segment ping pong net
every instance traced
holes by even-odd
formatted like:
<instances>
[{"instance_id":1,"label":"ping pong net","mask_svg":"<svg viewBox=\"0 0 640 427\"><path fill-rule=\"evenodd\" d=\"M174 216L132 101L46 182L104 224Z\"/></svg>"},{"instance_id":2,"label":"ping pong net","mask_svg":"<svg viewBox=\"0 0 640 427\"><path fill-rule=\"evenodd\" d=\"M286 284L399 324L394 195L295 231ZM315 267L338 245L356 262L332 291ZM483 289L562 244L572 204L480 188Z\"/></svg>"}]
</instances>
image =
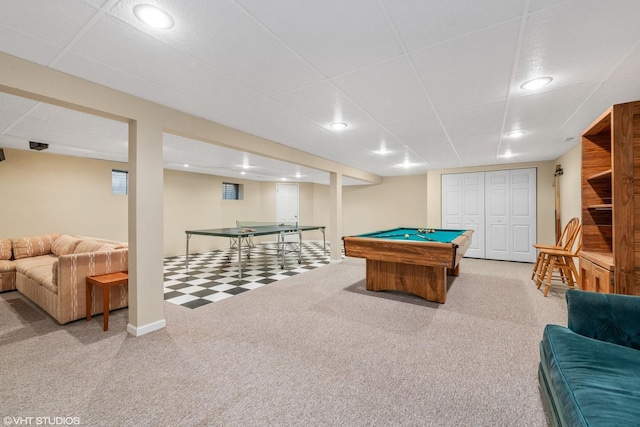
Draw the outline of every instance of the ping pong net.
<instances>
[{"instance_id":1,"label":"ping pong net","mask_svg":"<svg viewBox=\"0 0 640 427\"><path fill-rule=\"evenodd\" d=\"M242 221L236 220L236 227L249 228L254 228L252 229L261 228L272 228L277 227L298 228L298 221L290 221L270 222L248 221Z\"/></svg>"},{"instance_id":2,"label":"ping pong net","mask_svg":"<svg viewBox=\"0 0 640 427\"><path fill-rule=\"evenodd\" d=\"M270 222L248 221L242 221L236 220L236 227L241 228L243 232L253 232L261 230L275 230L274 234L278 234L277 241L277 246L276 253L282 252L283 253L287 252L285 245L299 245L299 240L297 234L298 223L297 220L291 221ZM240 238L238 243L242 246L250 248L256 247L255 246L252 235L244 238ZM277 231L281 227L284 229L282 234ZM282 243L282 248L279 247Z\"/></svg>"}]
</instances>

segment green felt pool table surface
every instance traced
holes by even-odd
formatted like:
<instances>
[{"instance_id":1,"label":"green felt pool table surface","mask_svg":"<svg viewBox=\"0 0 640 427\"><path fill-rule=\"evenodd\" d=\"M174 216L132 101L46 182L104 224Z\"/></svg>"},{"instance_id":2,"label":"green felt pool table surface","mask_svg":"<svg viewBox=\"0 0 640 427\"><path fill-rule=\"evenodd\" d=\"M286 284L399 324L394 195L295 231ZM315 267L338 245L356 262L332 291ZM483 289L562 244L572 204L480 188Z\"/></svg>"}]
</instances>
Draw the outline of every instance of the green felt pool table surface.
<instances>
[{"instance_id":1,"label":"green felt pool table surface","mask_svg":"<svg viewBox=\"0 0 640 427\"><path fill-rule=\"evenodd\" d=\"M419 241L433 241L443 243L451 243L457 238L464 234L466 230L453 230L422 228L417 228L399 227L396 228L368 233L357 235L356 237L385 239Z\"/></svg>"}]
</instances>

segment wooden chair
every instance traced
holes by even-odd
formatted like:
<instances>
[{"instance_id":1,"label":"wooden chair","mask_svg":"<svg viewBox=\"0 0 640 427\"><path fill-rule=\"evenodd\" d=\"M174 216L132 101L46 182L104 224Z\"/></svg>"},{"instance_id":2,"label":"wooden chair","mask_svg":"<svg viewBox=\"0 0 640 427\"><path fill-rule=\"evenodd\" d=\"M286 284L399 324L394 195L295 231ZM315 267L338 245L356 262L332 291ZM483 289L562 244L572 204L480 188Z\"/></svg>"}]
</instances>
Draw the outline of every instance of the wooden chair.
<instances>
[{"instance_id":1,"label":"wooden chair","mask_svg":"<svg viewBox=\"0 0 640 427\"><path fill-rule=\"evenodd\" d=\"M555 250L571 250L580 228L579 218L574 217L566 224L560 237L555 245L548 245L536 244L532 245L538 250L538 256L532 272L531 279L535 281L538 286L539 280L541 280L540 276L542 272L542 268L545 262L545 258L548 254L544 251Z\"/></svg>"},{"instance_id":2,"label":"wooden chair","mask_svg":"<svg viewBox=\"0 0 640 427\"><path fill-rule=\"evenodd\" d=\"M582 246L582 239L581 228L579 225L576 237L570 250L564 249L546 249L541 251L544 255L543 263L540 274L537 278L536 284L538 289L545 283L544 296L547 296L555 270L559 273L555 276L563 284L571 288L577 288L579 283L579 275L573 259L577 258Z\"/></svg>"}]
</instances>

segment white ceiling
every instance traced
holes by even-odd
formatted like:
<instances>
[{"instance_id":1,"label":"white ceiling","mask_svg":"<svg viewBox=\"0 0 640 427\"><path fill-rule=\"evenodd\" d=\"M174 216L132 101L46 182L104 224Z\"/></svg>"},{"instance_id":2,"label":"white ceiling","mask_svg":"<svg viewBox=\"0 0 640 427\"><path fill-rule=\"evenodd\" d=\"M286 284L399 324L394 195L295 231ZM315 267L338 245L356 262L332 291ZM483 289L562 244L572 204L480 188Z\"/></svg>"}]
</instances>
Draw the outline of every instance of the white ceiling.
<instances>
[{"instance_id":1,"label":"white ceiling","mask_svg":"<svg viewBox=\"0 0 640 427\"><path fill-rule=\"evenodd\" d=\"M242 0L3 0L0 16L0 51L338 162L382 176L417 174L434 169L556 159L579 142L581 132L610 105L640 99L640 0ZM122 161L127 159L127 130L124 124L0 93L0 146L27 149L29 139L51 144L48 152ZM165 166L218 175L263 180L288 180L328 183L327 173L166 134L164 138ZM140 2L157 5L172 15L176 25L170 30L155 30L138 21L131 11ZM535 93L519 88L526 81L538 76L553 76L553 82ZM335 121L347 122L347 129L337 133L328 126ZM504 136L512 130L523 130L526 134L517 140ZM375 153L383 147L391 153L384 155Z\"/></svg>"}]
</instances>

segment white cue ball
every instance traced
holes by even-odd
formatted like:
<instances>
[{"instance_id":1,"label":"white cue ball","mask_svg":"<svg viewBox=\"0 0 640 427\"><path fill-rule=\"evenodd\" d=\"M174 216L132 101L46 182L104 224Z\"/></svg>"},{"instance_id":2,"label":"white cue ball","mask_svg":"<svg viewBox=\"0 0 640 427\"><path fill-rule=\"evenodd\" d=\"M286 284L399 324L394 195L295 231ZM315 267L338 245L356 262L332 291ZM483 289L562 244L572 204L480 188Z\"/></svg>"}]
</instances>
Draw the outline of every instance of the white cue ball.
<instances>
[{"instance_id":1,"label":"white cue ball","mask_svg":"<svg viewBox=\"0 0 640 427\"><path fill-rule=\"evenodd\" d=\"M410 237L409 234L405 234L404 238L405 237L407 239Z\"/></svg>"}]
</instances>

